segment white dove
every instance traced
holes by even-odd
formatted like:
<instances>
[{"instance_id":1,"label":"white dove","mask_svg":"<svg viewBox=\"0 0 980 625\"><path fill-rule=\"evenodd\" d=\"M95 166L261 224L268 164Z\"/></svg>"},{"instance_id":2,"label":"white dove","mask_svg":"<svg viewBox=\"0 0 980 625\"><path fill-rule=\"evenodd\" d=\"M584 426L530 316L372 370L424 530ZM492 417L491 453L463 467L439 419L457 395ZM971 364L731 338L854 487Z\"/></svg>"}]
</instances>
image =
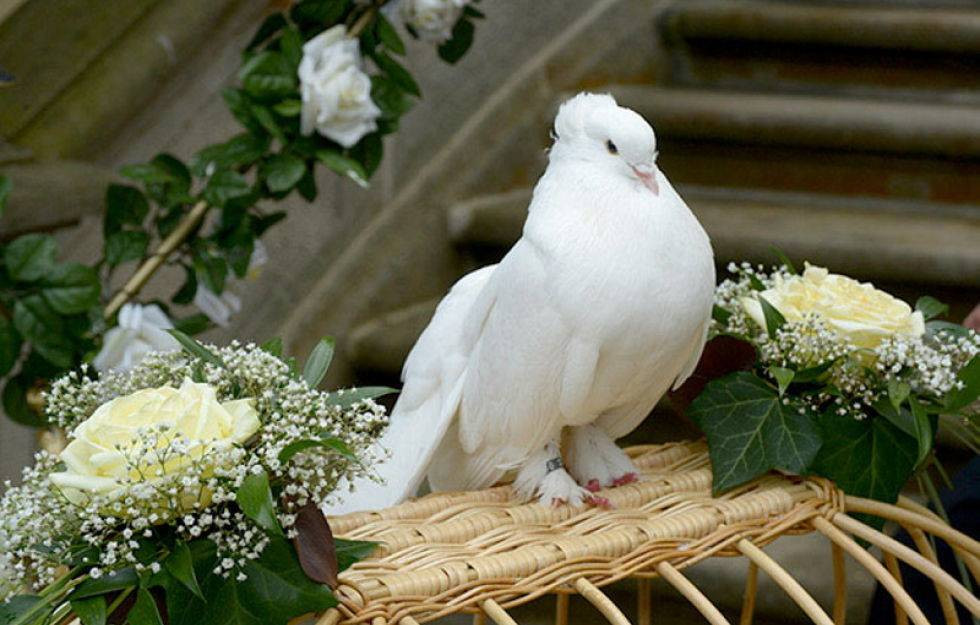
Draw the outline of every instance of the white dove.
<instances>
[{"instance_id":1,"label":"white dove","mask_svg":"<svg viewBox=\"0 0 980 625\"><path fill-rule=\"evenodd\" d=\"M614 441L635 429L669 388L678 386L694 371L705 342L715 282L713 252L705 231L656 165L656 141L652 127L634 111L618 106L612 96L582 93L563 103L558 113L548 167L535 188L522 236L498 265L484 267L461 278L443 300L407 358L403 371L404 389L393 410L390 427L379 442L392 453L377 469L383 481L360 480L346 499L324 506L328 515L386 507L413 495L426 475L433 490L479 489L493 484L515 469L514 488L524 498L577 505L592 500L594 490L637 480L636 468Z\"/></svg>"}]
</instances>

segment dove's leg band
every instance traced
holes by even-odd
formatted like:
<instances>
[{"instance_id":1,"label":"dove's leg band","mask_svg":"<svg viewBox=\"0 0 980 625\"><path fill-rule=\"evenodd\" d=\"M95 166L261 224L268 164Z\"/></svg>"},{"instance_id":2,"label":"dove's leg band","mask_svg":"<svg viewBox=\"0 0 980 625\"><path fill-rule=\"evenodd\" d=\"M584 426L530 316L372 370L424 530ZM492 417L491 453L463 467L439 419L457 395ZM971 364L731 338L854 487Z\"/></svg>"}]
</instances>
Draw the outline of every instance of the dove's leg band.
<instances>
[{"instance_id":1,"label":"dove's leg band","mask_svg":"<svg viewBox=\"0 0 980 625\"><path fill-rule=\"evenodd\" d=\"M558 470L563 469L564 466L561 457L555 457L550 459L546 463L546 474Z\"/></svg>"}]
</instances>

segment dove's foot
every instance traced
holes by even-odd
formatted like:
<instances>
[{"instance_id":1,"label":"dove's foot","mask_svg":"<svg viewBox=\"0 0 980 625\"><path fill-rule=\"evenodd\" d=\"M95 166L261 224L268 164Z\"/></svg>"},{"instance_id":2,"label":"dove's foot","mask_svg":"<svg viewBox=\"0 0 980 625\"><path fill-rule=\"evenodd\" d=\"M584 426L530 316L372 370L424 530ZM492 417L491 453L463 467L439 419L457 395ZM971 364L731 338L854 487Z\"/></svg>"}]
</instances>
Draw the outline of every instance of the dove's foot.
<instances>
[{"instance_id":1,"label":"dove's foot","mask_svg":"<svg viewBox=\"0 0 980 625\"><path fill-rule=\"evenodd\" d=\"M595 492L603 488L621 485L638 481L638 470L629 458L604 431L593 425L588 425L571 428L565 442L565 447L568 471L577 481L590 491Z\"/></svg>"},{"instance_id":2,"label":"dove's foot","mask_svg":"<svg viewBox=\"0 0 980 625\"><path fill-rule=\"evenodd\" d=\"M581 506L598 498L577 483L564 468L557 443L551 442L540 451L534 454L523 464L516 477L513 486L516 493L525 500L538 498L541 503L556 506L566 504L574 506Z\"/></svg>"}]
</instances>

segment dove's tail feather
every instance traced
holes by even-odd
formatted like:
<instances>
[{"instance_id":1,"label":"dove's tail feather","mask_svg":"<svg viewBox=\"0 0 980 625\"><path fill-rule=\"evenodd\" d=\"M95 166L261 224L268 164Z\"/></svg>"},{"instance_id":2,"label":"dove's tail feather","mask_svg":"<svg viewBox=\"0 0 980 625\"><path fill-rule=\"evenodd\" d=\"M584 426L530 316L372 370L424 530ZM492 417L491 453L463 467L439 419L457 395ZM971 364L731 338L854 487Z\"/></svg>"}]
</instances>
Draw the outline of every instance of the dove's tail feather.
<instances>
[{"instance_id":1,"label":"dove's tail feather","mask_svg":"<svg viewBox=\"0 0 980 625\"><path fill-rule=\"evenodd\" d=\"M433 318L408 356L403 373L404 387L398 401L392 411L389 428L374 446L378 456L387 453L389 459L370 468L376 478L362 477L352 483L342 482L337 489L341 501L328 501L321 507L328 516L384 508L398 503L414 495L426 475L433 458L454 421L459 406L472 340L467 337L466 322L471 313L479 315L478 297L488 282L495 266L489 266L471 273L459 280L437 309ZM455 427L449 436L456 438ZM348 488L354 492L344 493Z\"/></svg>"}]
</instances>

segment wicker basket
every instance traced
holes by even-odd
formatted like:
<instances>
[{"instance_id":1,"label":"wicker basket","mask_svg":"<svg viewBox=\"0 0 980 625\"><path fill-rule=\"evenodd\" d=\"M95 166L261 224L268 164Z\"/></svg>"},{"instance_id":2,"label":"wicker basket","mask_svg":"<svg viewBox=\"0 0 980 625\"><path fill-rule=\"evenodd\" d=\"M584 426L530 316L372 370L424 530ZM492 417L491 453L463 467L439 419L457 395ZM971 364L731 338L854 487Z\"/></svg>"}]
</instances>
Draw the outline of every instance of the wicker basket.
<instances>
[{"instance_id":1,"label":"wicker basket","mask_svg":"<svg viewBox=\"0 0 980 625\"><path fill-rule=\"evenodd\" d=\"M917 625L929 625L923 613L900 584L899 559L933 579L948 624L958 623L953 601L960 601L976 616L980 616L980 600L938 566L927 533L946 541L958 552L974 576L980 578L980 543L950 528L929 511L904 499L895 506L844 495L825 479L770 475L715 499L710 495L711 473L703 441L629 448L628 452L642 472L641 482L602 491L613 507L580 509L517 502L508 485L474 492L436 494L380 511L330 518L335 534L346 538L377 541L382 545L373 557L358 563L341 576L340 605L319 616L318 625L356 623L413 625L464 611L503 625L515 623L505 609L551 594L557 596L556 625L566 625L569 594L578 593L590 602L612 623L625 625L630 621L599 588L623 578L639 578L638 622L650 624L651 610L649 578L661 576L713 624L729 623L705 595L682 574L683 569L709 557L746 555L750 562L740 623L751 623L755 602L758 569L762 569L793 599L813 622L826 625L844 622L846 591L844 553L849 554L870 572L894 598L897 615ZM759 548L781 536L817 532L827 537L833 558L835 597L829 615L790 574ZM877 514L908 529L918 552L850 517L845 511ZM883 565L855 541L854 536L882 548Z\"/></svg>"}]
</instances>

